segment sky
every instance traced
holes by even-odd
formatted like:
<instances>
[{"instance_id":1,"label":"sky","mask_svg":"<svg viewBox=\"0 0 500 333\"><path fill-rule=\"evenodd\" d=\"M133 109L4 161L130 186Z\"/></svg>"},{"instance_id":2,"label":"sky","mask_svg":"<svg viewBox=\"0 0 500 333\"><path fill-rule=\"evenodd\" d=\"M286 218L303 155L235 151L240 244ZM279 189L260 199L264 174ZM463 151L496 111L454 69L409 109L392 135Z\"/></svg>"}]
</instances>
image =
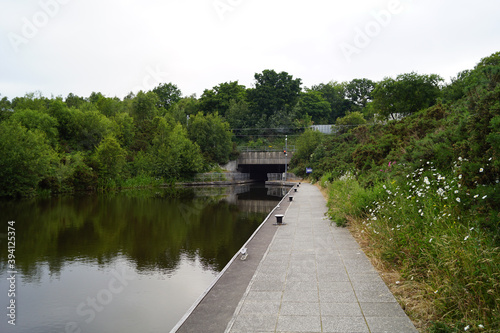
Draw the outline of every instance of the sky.
<instances>
[{"instance_id":1,"label":"sky","mask_svg":"<svg viewBox=\"0 0 500 333\"><path fill-rule=\"evenodd\" d=\"M471 69L483 58L500 51L500 1L486 0L467 1L462 0L254 0L0 0L0 97L14 98L33 92L40 92L47 97L66 96L70 93L85 97L94 92L102 92L105 96L122 98L131 92L148 91L162 83L175 83L185 96L196 94L199 98L204 90L225 82L236 81L250 88L255 84L254 75L268 69L286 72L296 78L302 79L303 87L334 81L349 81L356 78L366 78L376 81L414 71L420 74L438 74L448 82L462 70Z\"/></svg>"}]
</instances>

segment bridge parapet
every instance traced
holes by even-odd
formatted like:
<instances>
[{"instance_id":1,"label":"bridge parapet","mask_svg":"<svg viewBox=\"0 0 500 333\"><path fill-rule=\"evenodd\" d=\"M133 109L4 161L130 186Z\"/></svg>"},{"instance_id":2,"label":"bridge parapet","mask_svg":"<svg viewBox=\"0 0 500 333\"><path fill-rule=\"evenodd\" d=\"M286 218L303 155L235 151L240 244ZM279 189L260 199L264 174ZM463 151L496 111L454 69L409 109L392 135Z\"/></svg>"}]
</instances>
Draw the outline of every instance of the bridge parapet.
<instances>
[{"instance_id":1,"label":"bridge parapet","mask_svg":"<svg viewBox=\"0 0 500 333\"><path fill-rule=\"evenodd\" d=\"M281 152L285 151L285 148L285 147L279 148L281 147L265 146L252 147L250 146L238 146L238 148L237 148L239 152ZM293 145L286 147L286 150L289 152L295 152L297 148Z\"/></svg>"},{"instance_id":2,"label":"bridge parapet","mask_svg":"<svg viewBox=\"0 0 500 333\"><path fill-rule=\"evenodd\" d=\"M238 165L244 164L251 165L274 165L289 164L292 156L289 152L286 157L282 151L270 152L254 151L256 152L244 152L240 153L238 160Z\"/></svg>"}]
</instances>

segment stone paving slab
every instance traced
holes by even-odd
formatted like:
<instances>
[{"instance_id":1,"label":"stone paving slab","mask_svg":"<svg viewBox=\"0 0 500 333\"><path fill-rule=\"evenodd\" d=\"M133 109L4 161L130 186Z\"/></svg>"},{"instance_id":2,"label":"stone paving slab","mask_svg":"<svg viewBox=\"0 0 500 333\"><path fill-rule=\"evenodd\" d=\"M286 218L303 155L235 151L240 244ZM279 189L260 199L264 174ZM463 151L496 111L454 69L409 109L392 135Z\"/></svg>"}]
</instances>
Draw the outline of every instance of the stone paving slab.
<instances>
[{"instance_id":1,"label":"stone paving slab","mask_svg":"<svg viewBox=\"0 0 500 333\"><path fill-rule=\"evenodd\" d=\"M327 210L325 200L320 192L315 186L308 184L301 184L285 214L283 226L276 226L277 230L233 316L226 329L226 333L257 332L319 332L342 333L413 333L417 331L348 230L334 226L325 216Z\"/></svg>"}]
</instances>

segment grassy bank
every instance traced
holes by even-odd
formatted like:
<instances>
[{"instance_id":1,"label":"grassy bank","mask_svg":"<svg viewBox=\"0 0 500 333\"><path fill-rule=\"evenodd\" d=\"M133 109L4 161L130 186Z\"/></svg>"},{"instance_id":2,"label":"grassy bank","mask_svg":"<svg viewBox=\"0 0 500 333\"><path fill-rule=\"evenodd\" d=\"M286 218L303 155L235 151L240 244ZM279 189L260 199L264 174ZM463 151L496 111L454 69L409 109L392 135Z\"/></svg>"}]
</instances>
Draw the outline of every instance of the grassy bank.
<instances>
[{"instance_id":1,"label":"grassy bank","mask_svg":"<svg viewBox=\"0 0 500 333\"><path fill-rule=\"evenodd\" d=\"M340 225L349 225L382 270L389 273L389 282L403 306L422 332L500 332L500 250L494 230L488 224L488 219L479 218L481 207L499 191L499 185L467 187L468 180L463 177L460 159L448 173L440 173L430 162L411 172L404 172L405 167L396 168L382 180L369 187L364 187L349 173L329 183L326 176L320 181L322 186L327 188L330 218ZM490 165L477 169L478 174L485 172Z\"/></svg>"}]
</instances>

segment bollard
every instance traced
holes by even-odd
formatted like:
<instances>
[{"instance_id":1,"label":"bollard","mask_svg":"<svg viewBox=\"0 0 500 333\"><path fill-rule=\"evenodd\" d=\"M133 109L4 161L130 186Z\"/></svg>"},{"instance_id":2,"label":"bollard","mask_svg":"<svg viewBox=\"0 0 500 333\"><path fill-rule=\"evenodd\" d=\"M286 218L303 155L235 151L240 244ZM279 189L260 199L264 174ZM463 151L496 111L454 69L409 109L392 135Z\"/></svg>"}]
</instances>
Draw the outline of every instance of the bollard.
<instances>
[{"instance_id":1,"label":"bollard","mask_svg":"<svg viewBox=\"0 0 500 333\"><path fill-rule=\"evenodd\" d=\"M293 201L293 197L291 195L289 198L290 203L291 202Z\"/></svg>"},{"instance_id":2,"label":"bollard","mask_svg":"<svg viewBox=\"0 0 500 333\"><path fill-rule=\"evenodd\" d=\"M300 187L300 183L296 186L299 187Z\"/></svg>"},{"instance_id":3,"label":"bollard","mask_svg":"<svg viewBox=\"0 0 500 333\"><path fill-rule=\"evenodd\" d=\"M276 224L281 225L283 223L283 219L284 215L282 214L277 214L276 216L275 214L277 221L276 219Z\"/></svg>"},{"instance_id":4,"label":"bollard","mask_svg":"<svg viewBox=\"0 0 500 333\"><path fill-rule=\"evenodd\" d=\"M297 188L296 189L295 187L294 192L297 192Z\"/></svg>"}]
</instances>

